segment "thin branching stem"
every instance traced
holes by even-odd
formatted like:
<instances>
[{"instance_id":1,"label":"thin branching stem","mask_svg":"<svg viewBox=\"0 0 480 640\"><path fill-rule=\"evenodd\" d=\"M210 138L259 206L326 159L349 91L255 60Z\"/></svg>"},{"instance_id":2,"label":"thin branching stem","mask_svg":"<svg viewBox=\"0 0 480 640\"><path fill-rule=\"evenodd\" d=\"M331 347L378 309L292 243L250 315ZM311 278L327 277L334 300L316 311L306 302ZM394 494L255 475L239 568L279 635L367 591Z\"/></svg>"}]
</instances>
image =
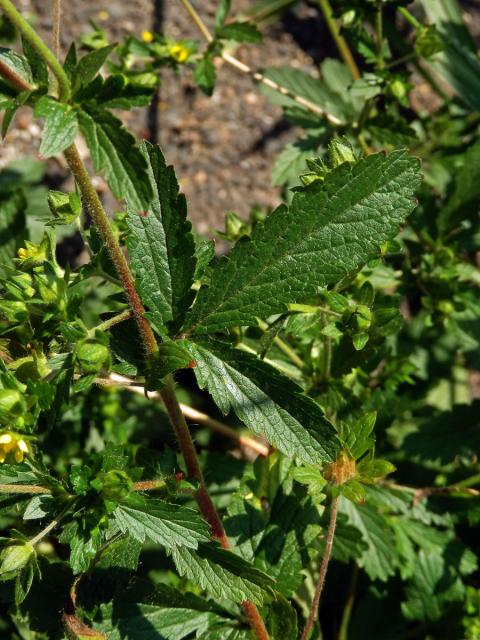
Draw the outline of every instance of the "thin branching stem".
<instances>
[{"instance_id":1,"label":"thin branching stem","mask_svg":"<svg viewBox=\"0 0 480 640\"><path fill-rule=\"evenodd\" d=\"M88 333L89 337L93 337L97 331L104 332L108 330L112 327L125 321L133 317L133 312L129 309L128 309L114 316L107 319L101 323L94 327L90 329Z\"/></svg>"},{"instance_id":2,"label":"thin branching stem","mask_svg":"<svg viewBox=\"0 0 480 640\"><path fill-rule=\"evenodd\" d=\"M342 58L349 69L354 80L360 79L361 75L355 60L346 40L341 34L337 22L334 17L332 8L329 0L318 0L318 2L330 32L334 40L338 50Z\"/></svg>"},{"instance_id":3,"label":"thin branching stem","mask_svg":"<svg viewBox=\"0 0 480 640\"><path fill-rule=\"evenodd\" d=\"M332 499L330 517L326 540L325 551L320 568L320 572L313 599L309 616L300 640L308 640L312 631L315 622L318 616L318 610L320 599L324 586L330 558L334 539L338 512L339 496Z\"/></svg>"},{"instance_id":4,"label":"thin branching stem","mask_svg":"<svg viewBox=\"0 0 480 640\"><path fill-rule=\"evenodd\" d=\"M35 536L28 541L33 546L34 546L50 533L54 529L58 526L70 509L71 507L71 502L62 510L58 516L54 519L43 529Z\"/></svg>"}]
</instances>

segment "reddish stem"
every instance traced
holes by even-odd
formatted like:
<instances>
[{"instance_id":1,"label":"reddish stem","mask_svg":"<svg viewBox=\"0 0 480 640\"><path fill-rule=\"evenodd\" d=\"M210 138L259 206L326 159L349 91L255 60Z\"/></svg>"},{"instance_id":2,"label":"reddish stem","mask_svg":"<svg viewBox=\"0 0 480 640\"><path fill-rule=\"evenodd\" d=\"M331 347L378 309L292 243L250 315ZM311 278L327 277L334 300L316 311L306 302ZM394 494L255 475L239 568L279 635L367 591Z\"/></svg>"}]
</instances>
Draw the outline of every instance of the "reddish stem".
<instances>
[{"instance_id":1,"label":"reddish stem","mask_svg":"<svg viewBox=\"0 0 480 640\"><path fill-rule=\"evenodd\" d=\"M327 534L325 552L323 557L319 576L309 616L300 640L307 640L310 636L313 626L318 616L318 609L321 595L323 590L334 539L338 510L339 497L337 496L332 500L330 518Z\"/></svg>"}]
</instances>

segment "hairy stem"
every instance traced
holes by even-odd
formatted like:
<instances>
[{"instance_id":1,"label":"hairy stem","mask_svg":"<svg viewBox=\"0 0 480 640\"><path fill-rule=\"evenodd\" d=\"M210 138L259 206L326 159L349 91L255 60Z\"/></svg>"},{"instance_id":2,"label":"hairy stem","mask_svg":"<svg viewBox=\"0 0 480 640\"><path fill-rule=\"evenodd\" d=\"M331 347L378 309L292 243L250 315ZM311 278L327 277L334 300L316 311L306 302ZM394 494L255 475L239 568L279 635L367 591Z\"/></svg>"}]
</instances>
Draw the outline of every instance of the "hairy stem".
<instances>
[{"instance_id":1,"label":"hairy stem","mask_svg":"<svg viewBox=\"0 0 480 640\"><path fill-rule=\"evenodd\" d=\"M0 7L9 19L26 40L30 43L54 74L58 82L59 88L59 97L62 102L66 102L70 99L71 91L69 79L60 63L54 54L22 15L18 11L10 0L0 0Z\"/></svg>"},{"instance_id":2,"label":"hairy stem","mask_svg":"<svg viewBox=\"0 0 480 640\"><path fill-rule=\"evenodd\" d=\"M379 69L383 69L385 65L384 66L383 51L383 15L382 6L379 2L376 9L375 22L376 50L377 58L377 65Z\"/></svg>"},{"instance_id":3,"label":"hairy stem","mask_svg":"<svg viewBox=\"0 0 480 640\"><path fill-rule=\"evenodd\" d=\"M61 15L62 11L61 0L53 0L52 19L53 28L52 31L52 46L55 57L58 59L60 58L60 43L61 21Z\"/></svg>"},{"instance_id":4,"label":"hairy stem","mask_svg":"<svg viewBox=\"0 0 480 640\"><path fill-rule=\"evenodd\" d=\"M265 85L277 92L288 97L301 106L318 116L325 119L333 126L341 126L345 123L335 116L326 112L316 104L305 98L296 94L287 88L270 79L260 72L253 69L230 54L226 52L221 52L221 58L227 63L249 76L255 81ZM189 0L181 0L182 3L206 41L210 43L214 40L212 35L199 15L193 7Z\"/></svg>"},{"instance_id":5,"label":"hairy stem","mask_svg":"<svg viewBox=\"0 0 480 640\"><path fill-rule=\"evenodd\" d=\"M220 518L213 503L207 488L192 439L184 416L177 400L172 376L168 376L165 381L165 385L160 394L167 410L182 451L189 476L198 481L199 487L195 496L201 512L211 527L211 534L220 544L222 548L229 549L230 545ZM260 640L268 640L269 636L256 606L252 603L246 601L241 604L252 629Z\"/></svg>"},{"instance_id":6,"label":"hairy stem","mask_svg":"<svg viewBox=\"0 0 480 640\"><path fill-rule=\"evenodd\" d=\"M37 485L17 484L0 484L0 493L19 494L43 494L41 495L51 494L51 490L45 487Z\"/></svg>"},{"instance_id":7,"label":"hairy stem","mask_svg":"<svg viewBox=\"0 0 480 640\"><path fill-rule=\"evenodd\" d=\"M114 235L110 222L79 153L75 145L71 145L64 153L67 162L81 193L83 204L88 208L94 224L106 246L133 312L145 349L148 362L157 354L158 348L154 334L144 315L145 311L135 286L133 275L123 252ZM194 444L174 390L173 378L169 375L165 381L165 386L160 392L184 457L189 474L199 482L200 487L196 493L196 499L202 514L210 525L212 534L220 543L223 548L229 548L229 543L219 516L212 501L205 483ZM31 44L53 72L58 81L60 101L67 102L71 93L69 79L55 56L9 0L0 0L0 7L22 34ZM246 601L243 607L252 628L260 640L268 640L268 634L255 605ZM61 515L36 536L30 543L35 544L59 523Z\"/></svg>"},{"instance_id":8,"label":"hairy stem","mask_svg":"<svg viewBox=\"0 0 480 640\"><path fill-rule=\"evenodd\" d=\"M361 74L346 40L341 34L336 20L334 19L332 8L329 0L318 0L318 3L321 9L330 32L334 40L338 50L342 58L349 69L352 76L355 80L360 78Z\"/></svg>"},{"instance_id":9,"label":"hairy stem","mask_svg":"<svg viewBox=\"0 0 480 640\"><path fill-rule=\"evenodd\" d=\"M309 616L300 640L308 640L318 615L318 609L321 595L323 590L334 539L338 510L339 497L337 496L332 500L331 507L330 519L327 533L325 551L322 561L320 572Z\"/></svg>"},{"instance_id":10,"label":"hairy stem","mask_svg":"<svg viewBox=\"0 0 480 640\"><path fill-rule=\"evenodd\" d=\"M128 309L112 317L107 319L103 322L96 326L90 329L88 333L89 337L93 337L97 331L104 332L112 327L125 321L129 319L133 316L133 312L129 309Z\"/></svg>"},{"instance_id":11,"label":"hairy stem","mask_svg":"<svg viewBox=\"0 0 480 640\"><path fill-rule=\"evenodd\" d=\"M125 256L114 234L108 217L102 205L99 197L92 183L89 175L75 145L71 145L64 153L66 160L79 188L84 206L88 209L94 224L106 246L130 305L146 350L146 355L151 358L158 350L156 339L150 326L144 316L145 310L136 289L132 273Z\"/></svg>"}]
</instances>

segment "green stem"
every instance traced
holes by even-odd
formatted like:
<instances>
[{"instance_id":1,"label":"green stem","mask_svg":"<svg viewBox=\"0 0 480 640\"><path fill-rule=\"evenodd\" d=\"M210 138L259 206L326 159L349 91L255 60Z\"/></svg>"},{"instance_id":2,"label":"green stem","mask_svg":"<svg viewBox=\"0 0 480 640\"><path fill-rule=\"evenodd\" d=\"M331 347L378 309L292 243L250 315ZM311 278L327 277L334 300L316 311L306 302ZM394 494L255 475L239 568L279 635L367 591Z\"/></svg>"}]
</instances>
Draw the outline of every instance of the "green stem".
<instances>
[{"instance_id":1,"label":"green stem","mask_svg":"<svg viewBox=\"0 0 480 640\"><path fill-rule=\"evenodd\" d=\"M359 571L356 563L353 568L349 591L342 615L340 628L338 636L338 640L348 640L348 629L355 600L355 594L357 586Z\"/></svg>"},{"instance_id":2,"label":"green stem","mask_svg":"<svg viewBox=\"0 0 480 640\"><path fill-rule=\"evenodd\" d=\"M400 7L399 6L398 11L405 19L408 23L416 29L421 29L422 25L405 7Z\"/></svg>"},{"instance_id":3,"label":"green stem","mask_svg":"<svg viewBox=\"0 0 480 640\"><path fill-rule=\"evenodd\" d=\"M94 337L95 333L99 331L103 332L109 330L111 327L116 325L131 318L133 314L131 310L128 309L108 319L96 326L90 329L88 333L89 337Z\"/></svg>"},{"instance_id":4,"label":"green stem","mask_svg":"<svg viewBox=\"0 0 480 640\"><path fill-rule=\"evenodd\" d=\"M308 640L312 631L315 622L318 616L318 608L325 581L332 549L336 526L338 511L339 496L332 500L329 524L327 533L325 550L321 565L320 572L317 584L308 619L301 636L301 640Z\"/></svg>"},{"instance_id":5,"label":"green stem","mask_svg":"<svg viewBox=\"0 0 480 640\"><path fill-rule=\"evenodd\" d=\"M361 74L346 40L341 34L337 22L333 16L333 12L329 0L318 0L318 3L321 9L330 32L336 44L338 50L342 58L349 69L354 80L360 79Z\"/></svg>"},{"instance_id":6,"label":"green stem","mask_svg":"<svg viewBox=\"0 0 480 640\"><path fill-rule=\"evenodd\" d=\"M343 315L328 308L320 306L311 305L296 303L292 303L287 305L289 311L291 312L310 313L321 312L335 316L341 317Z\"/></svg>"},{"instance_id":7,"label":"green stem","mask_svg":"<svg viewBox=\"0 0 480 640\"><path fill-rule=\"evenodd\" d=\"M31 45L37 52L54 74L58 82L59 88L59 99L63 102L68 102L70 98L71 92L70 82L66 74L61 65L53 53L27 21L18 11L10 0L0 0L0 7L8 18L22 35Z\"/></svg>"},{"instance_id":8,"label":"green stem","mask_svg":"<svg viewBox=\"0 0 480 640\"><path fill-rule=\"evenodd\" d=\"M413 51L408 53L393 61L386 65L386 68L391 69L401 64L416 60L418 58L418 54Z\"/></svg>"},{"instance_id":9,"label":"green stem","mask_svg":"<svg viewBox=\"0 0 480 640\"><path fill-rule=\"evenodd\" d=\"M470 477L458 482L451 485L450 484L451 487L460 488L471 488L475 485L480 484L480 473L479 473Z\"/></svg>"},{"instance_id":10,"label":"green stem","mask_svg":"<svg viewBox=\"0 0 480 640\"><path fill-rule=\"evenodd\" d=\"M375 26L376 38L377 60L377 65L379 69L384 69L383 48L383 19L382 6L380 2L376 7Z\"/></svg>"},{"instance_id":11,"label":"green stem","mask_svg":"<svg viewBox=\"0 0 480 640\"><path fill-rule=\"evenodd\" d=\"M273 341L277 346L298 368L303 369L305 364L295 351L283 340L279 336L274 336ZM269 327L267 323L259 319L258 320L259 327L264 331L268 331Z\"/></svg>"}]
</instances>

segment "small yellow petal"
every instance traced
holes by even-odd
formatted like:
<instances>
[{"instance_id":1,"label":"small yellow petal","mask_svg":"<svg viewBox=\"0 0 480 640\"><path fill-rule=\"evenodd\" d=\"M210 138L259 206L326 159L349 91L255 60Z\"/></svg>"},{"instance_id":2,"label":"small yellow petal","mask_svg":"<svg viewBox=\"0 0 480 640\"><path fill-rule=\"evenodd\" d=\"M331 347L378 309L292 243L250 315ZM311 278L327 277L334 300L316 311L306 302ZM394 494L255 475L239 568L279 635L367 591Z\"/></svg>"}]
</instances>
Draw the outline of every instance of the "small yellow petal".
<instances>
[{"instance_id":1,"label":"small yellow petal","mask_svg":"<svg viewBox=\"0 0 480 640\"><path fill-rule=\"evenodd\" d=\"M16 462L18 463L22 463L24 458L24 454L22 450L16 449L14 456Z\"/></svg>"},{"instance_id":2,"label":"small yellow petal","mask_svg":"<svg viewBox=\"0 0 480 640\"><path fill-rule=\"evenodd\" d=\"M0 435L0 445L11 443L13 439L12 435L8 433L4 433Z\"/></svg>"},{"instance_id":3,"label":"small yellow petal","mask_svg":"<svg viewBox=\"0 0 480 640\"><path fill-rule=\"evenodd\" d=\"M27 453L28 453L29 449L28 444L22 439L20 439L17 444L19 450L20 449L22 452Z\"/></svg>"},{"instance_id":4,"label":"small yellow petal","mask_svg":"<svg viewBox=\"0 0 480 640\"><path fill-rule=\"evenodd\" d=\"M98 12L97 16L99 20L104 21L108 20L109 16L110 16L109 12L105 10L102 10Z\"/></svg>"},{"instance_id":5,"label":"small yellow petal","mask_svg":"<svg viewBox=\"0 0 480 640\"><path fill-rule=\"evenodd\" d=\"M6 456L1 450L0 452L0 464L4 463L6 458Z\"/></svg>"},{"instance_id":6,"label":"small yellow petal","mask_svg":"<svg viewBox=\"0 0 480 640\"><path fill-rule=\"evenodd\" d=\"M23 248L19 248L17 253L19 258L23 260L26 260L28 256L28 252L27 249Z\"/></svg>"},{"instance_id":7,"label":"small yellow petal","mask_svg":"<svg viewBox=\"0 0 480 640\"><path fill-rule=\"evenodd\" d=\"M153 33L147 30L143 30L141 34L141 38L144 42L149 43L151 43L152 42L154 38Z\"/></svg>"}]
</instances>

